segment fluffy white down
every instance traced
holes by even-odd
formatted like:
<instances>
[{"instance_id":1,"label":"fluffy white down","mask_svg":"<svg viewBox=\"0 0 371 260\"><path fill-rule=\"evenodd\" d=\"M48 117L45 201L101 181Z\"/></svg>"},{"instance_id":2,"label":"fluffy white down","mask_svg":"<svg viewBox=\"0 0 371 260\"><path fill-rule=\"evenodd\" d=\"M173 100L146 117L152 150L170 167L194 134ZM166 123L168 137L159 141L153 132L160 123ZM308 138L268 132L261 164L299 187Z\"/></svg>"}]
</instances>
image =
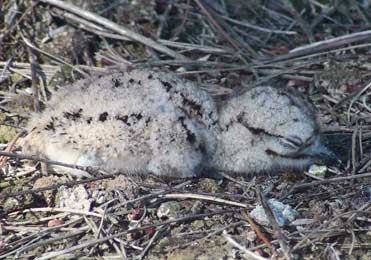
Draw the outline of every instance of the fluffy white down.
<instances>
[{"instance_id":1,"label":"fluffy white down","mask_svg":"<svg viewBox=\"0 0 371 260\"><path fill-rule=\"evenodd\" d=\"M29 135L25 138L23 148L26 153L37 155L61 162L86 166L97 166L107 171L145 174L149 172L174 177L189 177L198 176L204 169L215 169L221 171L229 171L245 174L276 171L285 169L300 170L313 163L317 152L322 151L313 106L301 96L286 90L269 87L257 87L227 101L218 111L212 97L193 83L181 79L173 74L155 72L147 70L134 70L130 72L117 72L80 81L62 88L54 94L47 107L42 113L33 115L28 125ZM64 168L71 174L84 177L84 172Z\"/></svg>"},{"instance_id":2,"label":"fluffy white down","mask_svg":"<svg viewBox=\"0 0 371 260\"><path fill-rule=\"evenodd\" d=\"M213 99L205 92L190 82L181 80L173 74L165 73L160 73L144 70L134 70L130 72L122 72L79 81L74 84L63 87L53 95L46 109L40 114L33 115L28 125L30 133L26 138L23 147L25 152L46 157L50 159L72 164L98 166L110 172L124 171L130 173L141 173L152 172L159 175L168 175L178 177L187 177L197 175L202 168L201 164L206 161L208 156L216 151L217 112ZM72 174L81 175L80 171L70 170Z\"/></svg>"},{"instance_id":3,"label":"fluffy white down","mask_svg":"<svg viewBox=\"0 0 371 260\"><path fill-rule=\"evenodd\" d=\"M229 99L219 111L221 129L220 140L217 151L210 165L215 169L249 174L265 172L270 173L282 170L301 170L313 163L315 158L310 154L300 154L300 146L296 147L292 147L285 145L288 139L299 143L303 146L308 142L314 142L319 140L318 131L314 108L312 104L296 93L291 93L287 90L280 89L267 86L263 86L254 88L239 96Z\"/></svg>"}]
</instances>

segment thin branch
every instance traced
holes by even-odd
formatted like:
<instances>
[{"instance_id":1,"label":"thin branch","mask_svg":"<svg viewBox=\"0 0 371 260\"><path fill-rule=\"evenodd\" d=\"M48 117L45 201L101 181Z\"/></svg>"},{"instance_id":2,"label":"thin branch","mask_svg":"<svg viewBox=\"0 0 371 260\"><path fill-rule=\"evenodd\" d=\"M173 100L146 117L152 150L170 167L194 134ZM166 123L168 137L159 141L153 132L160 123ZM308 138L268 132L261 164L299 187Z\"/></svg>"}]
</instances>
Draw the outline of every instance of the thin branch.
<instances>
[{"instance_id":1,"label":"thin branch","mask_svg":"<svg viewBox=\"0 0 371 260\"><path fill-rule=\"evenodd\" d=\"M360 174L343 177L338 177L321 181L317 181L309 183L305 183L296 185L293 187L293 190L298 190L305 189L310 187L317 186L330 183L338 182L360 178L369 178L371 177L371 173L363 173L365 174Z\"/></svg>"},{"instance_id":2,"label":"thin branch","mask_svg":"<svg viewBox=\"0 0 371 260\"><path fill-rule=\"evenodd\" d=\"M153 40L142 35L132 31L109 20L103 17L96 14L60 0L41 0L39 1L48 4L53 5L61 9L63 9L88 20L93 21L115 32L120 34L133 40L141 43L158 51L166 54L174 58L183 60L188 58L164 46Z\"/></svg>"},{"instance_id":3,"label":"thin branch","mask_svg":"<svg viewBox=\"0 0 371 260\"><path fill-rule=\"evenodd\" d=\"M209 201L236 206L240 207L247 208L247 205L242 203L236 202L218 198L216 197L199 194L191 194L171 193L173 194L168 194L160 195L159 197L163 198L180 199L178 198L188 199L192 198L193 199L199 199Z\"/></svg>"}]
</instances>

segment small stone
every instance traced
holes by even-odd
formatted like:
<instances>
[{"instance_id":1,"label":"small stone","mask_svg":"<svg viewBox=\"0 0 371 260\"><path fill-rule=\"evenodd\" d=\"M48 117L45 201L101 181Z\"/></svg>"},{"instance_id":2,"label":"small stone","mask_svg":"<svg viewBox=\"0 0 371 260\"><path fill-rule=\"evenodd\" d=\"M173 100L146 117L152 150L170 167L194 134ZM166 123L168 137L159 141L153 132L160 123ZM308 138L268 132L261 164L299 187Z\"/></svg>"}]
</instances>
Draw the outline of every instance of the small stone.
<instances>
[{"instance_id":1,"label":"small stone","mask_svg":"<svg viewBox=\"0 0 371 260\"><path fill-rule=\"evenodd\" d=\"M89 211L91 207L92 202L89 195L87 191L84 187L83 185L79 185L72 188L68 188L62 187L58 190L58 199L57 203L58 207L64 207L72 209L87 211Z\"/></svg>"},{"instance_id":2,"label":"small stone","mask_svg":"<svg viewBox=\"0 0 371 260\"><path fill-rule=\"evenodd\" d=\"M136 209L133 209L128 213L127 218L129 221L135 220L139 220L142 217L143 213L144 212L142 208L134 208Z\"/></svg>"},{"instance_id":3,"label":"small stone","mask_svg":"<svg viewBox=\"0 0 371 260\"><path fill-rule=\"evenodd\" d=\"M204 192L211 193L217 193L222 192L222 189L218 182L218 181L212 179L206 178L202 178L204 179L200 179L199 185L200 189Z\"/></svg>"},{"instance_id":4,"label":"small stone","mask_svg":"<svg viewBox=\"0 0 371 260\"><path fill-rule=\"evenodd\" d=\"M203 220L196 220L191 223L193 224L191 224L193 229L197 230L201 230L205 228L205 224Z\"/></svg>"},{"instance_id":5,"label":"small stone","mask_svg":"<svg viewBox=\"0 0 371 260\"><path fill-rule=\"evenodd\" d=\"M180 209L181 210L181 204L175 201L167 201L169 202L162 203L158 209L157 214L158 217L161 218L176 219L179 214Z\"/></svg>"},{"instance_id":6,"label":"small stone","mask_svg":"<svg viewBox=\"0 0 371 260\"><path fill-rule=\"evenodd\" d=\"M50 220L47 225L49 227L53 227L61 225L65 223L63 220L57 219L52 219L54 220Z\"/></svg>"},{"instance_id":7,"label":"small stone","mask_svg":"<svg viewBox=\"0 0 371 260\"><path fill-rule=\"evenodd\" d=\"M308 171L309 174L316 177L323 178L324 178L325 174L326 173L328 168L326 167L328 166L321 166L317 165L313 164L315 165L311 165Z\"/></svg>"},{"instance_id":8,"label":"small stone","mask_svg":"<svg viewBox=\"0 0 371 260\"><path fill-rule=\"evenodd\" d=\"M45 176L47 177L42 177L37 179L34 184L33 187L33 189L39 189L52 186L57 184L60 183L61 183L61 179L59 177L55 176ZM42 193L43 198L44 198L46 203L49 207L54 206L55 203L56 189L50 189L43 192Z\"/></svg>"},{"instance_id":9,"label":"small stone","mask_svg":"<svg viewBox=\"0 0 371 260\"><path fill-rule=\"evenodd\" d=\"M299 214L298 212L289 205L283 204L282 202L278 201L275 199L270 199L268 202L272 210L276 220L279 225L279 226L283 226L295 220L295 219ZM264 226L268 226L271 224L270 223L266 214L265 211L261 205L257 205L250 213L250 215L255 221Z\"/></svg>"},{"instance_id":10,"label":"small stone","mask_svg":"<svg viewBox=\"0 0 371 260\"><path fill-rule=\"evenodd\" d=\"M3 207L4 211L11 211L16 209L19 208L20 204L18 200L15 198L9 197L11 198L6 199L5 203L4 201Z\"/></svg>"},{"instance_id":11,"label":"small stone","mask_svg":"<svg viewBox=\"0 0 371 260\"><path fill-rule=\"evenodd\" d=\"M244 235L245 239L251 242L255 241L257 237L256 233L254 232L256 231L248 231L250 232L246 232Z\"/></svg>"}]
</instances>

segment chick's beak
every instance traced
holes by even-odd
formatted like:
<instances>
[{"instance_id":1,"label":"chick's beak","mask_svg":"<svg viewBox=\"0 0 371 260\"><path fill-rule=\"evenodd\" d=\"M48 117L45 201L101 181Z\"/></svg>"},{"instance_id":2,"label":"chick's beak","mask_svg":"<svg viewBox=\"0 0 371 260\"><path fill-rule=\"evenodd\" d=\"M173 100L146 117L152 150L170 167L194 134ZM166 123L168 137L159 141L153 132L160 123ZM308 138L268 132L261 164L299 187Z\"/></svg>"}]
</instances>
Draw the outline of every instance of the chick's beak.
<instances>
[{"instance_id":1,"label":"chick's beak","mask_svg":"<svg viewBox=\"0 0 371 260\"><path fill-rule=\"evenodd\" d=\"M342 163L340 159L334 152L329 149L324 145L322 144L318 144L314 152L315 152L315 154L316 162L328 165L341 165Z\"/></svg>"}]
</instances>

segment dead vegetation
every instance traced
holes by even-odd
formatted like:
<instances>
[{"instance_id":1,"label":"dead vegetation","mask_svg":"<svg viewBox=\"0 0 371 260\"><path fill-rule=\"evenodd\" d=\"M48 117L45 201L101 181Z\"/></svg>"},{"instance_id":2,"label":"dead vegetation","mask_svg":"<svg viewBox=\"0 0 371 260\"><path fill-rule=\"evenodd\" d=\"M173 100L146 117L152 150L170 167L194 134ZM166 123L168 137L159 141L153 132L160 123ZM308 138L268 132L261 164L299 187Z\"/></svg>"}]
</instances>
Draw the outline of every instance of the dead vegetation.
<instances>
[{"instance_id":1,"label":"dead vegetation","mask_svg":"<svg viewBox=\"0 0 371 260\"><path fill-rule=\"evenodd\" d=\"M370 30L371 8L368 1L320 1L166 0L65 1L51 0L3 0L0 7L0 58L1 114L0 139L3 150L0 162L2 169L0 177L0 259L9 258L65 259L85 257L89 259L241 259L371 259L371 81ZM72 180L62 176L42 176L39 164L28 165L23 162L27 157L17 150L17 140L30 111L41 109L54 88L82 77L115 69L125 70L134 67L154 67L174 71L220 97L239 93L245 88L263 84L288 85L310 96L317 106L324 136L343 161L343 165L327 169L323 176L283 173L278 176L258 176L249 180L229 177L217 180L206 179L166 181L150 178L116 176L89 169L97 177L89 180ZM267 198L274 198L297 210L296 219L280 227L276 222ZM261 204L268 217L268 225L259 225L248 215L257 204ZM20 102L13 103L15 94L22 97Z\"/></svg>"}]
</instances>

